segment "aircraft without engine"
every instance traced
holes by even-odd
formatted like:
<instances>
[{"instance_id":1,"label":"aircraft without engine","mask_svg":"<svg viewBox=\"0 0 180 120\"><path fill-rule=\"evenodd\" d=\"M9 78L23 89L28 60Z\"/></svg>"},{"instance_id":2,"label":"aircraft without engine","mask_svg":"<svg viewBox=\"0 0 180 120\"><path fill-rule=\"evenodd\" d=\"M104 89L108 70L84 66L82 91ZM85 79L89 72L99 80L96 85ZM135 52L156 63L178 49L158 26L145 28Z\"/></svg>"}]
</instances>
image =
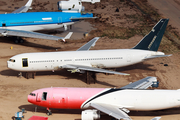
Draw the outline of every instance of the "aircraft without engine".
<instances>
[{"instance_id":1,"label":"aircraft without engine","mask_svg":"<svg viewBox=\"0 0 180 120\"><path fill-rule=\"evenodd\" d=\"M50 108L63 109L84 109L81 114L81 120L94 120L100 118L100 112L107 114L119 120L123 119L124 120L132 120L128 115L130 110L135 111L145 111L158 110L167 109L180 106L180 89L176 90L167 90L153 89L145 90L149 87L158 87L158 82L156 77L147 77L140 80L120 88L81 88L59 87L55 87L39 89L32 92L28 95L28 101L33 104L44 107L46 107L48 111L48 115L52 114ZM160 119L160 117L157 117L151 120L156 120Z\"/></svg>"},{"instance_id":2,"label":"aircraft without engine","mask_svg":"<svg viewBox=\"0 0 180 120\"><path fill-rule=\"evenodd\" d=\"M94 3L99 2L101 1L99 0L71 0L67 1L59 1L58 4L58 9L61 10L63 11L61 12L83 12L85 8L86 7L82 6L82 2L90 2L94 4Z\"/></svg>"},{"instance_id":3,"label":"aircraft without engine","mask_svg":"<svg viewBox=\"0 0 180 120\"><path fill-rule=\"evenodd\" d=\"M142 62L146 60L152 59L154 58L170 56L171 55L166 55L162 52L157 51L159 47L161 40L165 30L168 23L168 19L161 19L153 28L148 35L147 35L134 47L130 49L121 49L99 50L88 50L93 46L94 46L99 37L97 37L93 39L83 46L77 50L76 51L54 52L49 52L29 53L25 53L13 56L7 61L8 67L9 68L17 71L30 73L40 71L53 71L61 69L67 69L67 70L72 72L72 73L76 72L85 73L89 74L89 72L95 74L95 72L107 73L114 74L124 75L128 75L129 74L103 69L104 68L114 68L126 66L131 65ZM87 79L89 79L88 76L87 74ZM91 77L94 76L93 74Z\"/></svg>"},{"instance_id":4,"label":"aircraft without engine","mask_svg":"<svg viewBox=\"0 0 180 120\"><path fill-rule=\"evenodd\" d=\"M67 30L67 26L72 25L77 22L81 20L88 19L94 19L93 14L91 13L87 13L75 12L77 13L71 12L27 12L30 7L31 9L32 0L29 0L26 5L12 12L13 13L0 14L0 35L3 36L16 36L17 38L22 37L28 37L53 40L58 40L62 39L63 41L71 36L72 32L68 35L69 37L65 37L66 38L51 35L35 32L34 31L52 30L64 27L65 30ZM15 43L22 42L24 41L21 39L15 39Z\"/></svg>"}]
</instances>

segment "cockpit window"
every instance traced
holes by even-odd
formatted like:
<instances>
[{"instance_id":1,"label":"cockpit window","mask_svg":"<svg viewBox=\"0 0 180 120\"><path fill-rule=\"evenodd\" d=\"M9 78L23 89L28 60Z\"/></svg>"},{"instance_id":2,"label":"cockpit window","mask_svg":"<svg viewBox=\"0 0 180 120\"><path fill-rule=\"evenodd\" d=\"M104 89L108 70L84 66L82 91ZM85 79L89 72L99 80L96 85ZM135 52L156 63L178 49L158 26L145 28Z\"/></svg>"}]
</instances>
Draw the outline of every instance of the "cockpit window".
<instances>
[{"instance_id":1,"label":"cockpit window","mask_svg":"<svg viewBox=\"0 0 180 120\"><path fill-rule=\"evenodd\" d=\"M35 96L36 96L35 93L31 93L28 95Z\"/></svg>"},{"instance_id":2,"label":"cockpit window","mask_svg":"<svg viewBox=\"0 0 180 120\"><path fill-rule=\"evenodd\" d=\"M9 61L14 62L16 61L13 59L9 59Z\"/></svg>"}]
</instances>

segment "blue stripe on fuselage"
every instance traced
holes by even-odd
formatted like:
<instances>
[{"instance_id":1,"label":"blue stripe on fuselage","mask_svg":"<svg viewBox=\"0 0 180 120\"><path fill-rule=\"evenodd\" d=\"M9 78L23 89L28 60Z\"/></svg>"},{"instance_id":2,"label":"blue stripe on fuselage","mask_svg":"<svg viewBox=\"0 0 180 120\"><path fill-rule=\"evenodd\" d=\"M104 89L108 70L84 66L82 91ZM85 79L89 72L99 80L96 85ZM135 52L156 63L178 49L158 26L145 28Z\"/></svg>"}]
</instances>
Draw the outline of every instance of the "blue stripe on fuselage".
<instances>
[{"instance_id":1,"label":"blue stripe on fuselage","mask_svg":"<svg viewBox=\"0 0 180 120\"><path fill-rule=\"evenodd\" d=\"M0 27L2 27L2 24L5 23L6 25L6 27L15 26L19 26L32 25L49 24L65 23L70 22L75 22L69 19L71 18L75 18L86 17L93 17L93 14L88 14L90 13L85 14L77 13L72 13L56 12L29 12L27 13L14 13L4 14L0 14Z\"/></svg>"}]
</instances>

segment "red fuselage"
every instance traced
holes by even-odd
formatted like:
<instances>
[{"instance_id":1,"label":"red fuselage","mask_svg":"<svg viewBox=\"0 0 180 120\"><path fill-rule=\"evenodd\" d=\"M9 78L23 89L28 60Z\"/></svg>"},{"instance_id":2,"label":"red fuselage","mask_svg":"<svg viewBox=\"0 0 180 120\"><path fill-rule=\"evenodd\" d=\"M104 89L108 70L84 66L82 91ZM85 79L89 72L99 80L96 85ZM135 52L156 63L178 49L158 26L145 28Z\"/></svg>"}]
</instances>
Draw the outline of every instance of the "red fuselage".
<instances>
[{"instance_id":1,"label":"red fuselage","mask_svg":"<svg viewBox=\"0 0 180 120\"><path fill-rule=\"evenodd\" d=\"M87 100L93 96L99 93L104 90L106 89L104 88L69 88L57 87L55 88L47 88L41 89L34 91L28 95L28 102L29 102L36 105L49 108L70 109L81 109L81 105Z\"/></svg>"}]
</instances>

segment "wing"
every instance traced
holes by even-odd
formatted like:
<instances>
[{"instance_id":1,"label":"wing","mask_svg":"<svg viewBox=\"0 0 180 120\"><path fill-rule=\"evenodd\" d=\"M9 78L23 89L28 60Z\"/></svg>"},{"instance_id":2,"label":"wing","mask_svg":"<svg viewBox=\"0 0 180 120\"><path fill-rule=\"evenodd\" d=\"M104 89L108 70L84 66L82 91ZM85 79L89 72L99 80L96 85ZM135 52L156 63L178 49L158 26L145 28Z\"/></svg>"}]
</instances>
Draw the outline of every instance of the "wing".
<instances>
[{"instance_id":1,"label":"wing","mask_svg":"<svg viewBox=\"0 0 180 120\"><path fill-rule=\"evenodd\" d=\"M113 117L119 120L121 119L130 120L132 119L125 113L128 112L129 112L129 110L121 108L118 108L118 107L106 104L98 103L91 103L90 106L104 113L108 114L108 115Z\"/></svg>"},{"instance_id":2,"label":"wing","mask_svg":"<svg viewBox=\"0 0 180 120\"><path fill-rule=\"evenodd\" d=\"M80 65L64 65L59 67L60 68L70 69L68 70L71 71L73 74L74 72L87 71L97 72L106 73L114 74L125 75L129 75L129 74L117 72L103 69L86 66Z\"/></svg>"},{"instance_id":3,"label":"wing","mask_svg":"<svg viewBox=\"0 0 180 120\"><path fill-rule=\"evenodd\" d=\"M120 88L124 89L146 89L151 86L155 83L157 83L157 81L156 77L146 77L146 78L139 80L130 84Z\"/></svg>"},{"instance_id":4,"label":"wing","mask_svg":"<svg viewBox=\"0 0 180 120\"><path fill-rule=\"evenodd\" d=\"M161 57L168 57L172 55L172 54L168 55L154 55L147 57L144 58L144 60L156 58Z\"/></svg>"},{"instance_id":5,"label":"wing","mask_svg":"<svg viewBox=\"0 0 180 120\"><path fill-rule=\"evenodd\" d=\"M80 20L91 19L95 19L99 17L80 17L78 18L70 18L70 20Z\"/></svg>"},{"instance_id":6,"label":"wing","mask_svg":"<svg viewBox=\"0 0 180 120\"><path fill-rule=\"evenodd\" d=\"M158 120L162 118L160 117L156 117L152 119L150 120Z\"/></svg>"},{"instance_id":7,"label":"wing","mask_svg":"<svg viewBox=\"0 0 180 120\"><path fill-rule=\"evenodd\" d=\"M19 30L4 29L0 29L0 34L1 32L2 36L12 36L27 37L37 38L44 39L54 40L58 40L62 39L64 42L64 38L62 37L61 37L50 35L40 33L27 31ZM71 33L71 32L67 35L69 38L69 34L73 35ZM67 38L66 36L65 38Z\"/></svg>"},{"instance_id":8,"label":"wing","mask_svg":"<svg viewBox=\"0 0 180 120\"><path fill-rule=\"evenodd\" d=\"M13 13L18 13L27 12L31 5L32 4L32 0L29 0L26 4L26 5L12 12Z\"/></svg>"},{"instance_id":9,"label":"wing","mask_svg":"<svg viewBox=\"0 0 180 120\"><path fill-rule=\"evenodd\" d=\"M93 46L94 48L95 44L100 37L96 37L94 38L90 41L77 50L78 51L84 51L88 50Z\"/></svg>"}]
</instances>

